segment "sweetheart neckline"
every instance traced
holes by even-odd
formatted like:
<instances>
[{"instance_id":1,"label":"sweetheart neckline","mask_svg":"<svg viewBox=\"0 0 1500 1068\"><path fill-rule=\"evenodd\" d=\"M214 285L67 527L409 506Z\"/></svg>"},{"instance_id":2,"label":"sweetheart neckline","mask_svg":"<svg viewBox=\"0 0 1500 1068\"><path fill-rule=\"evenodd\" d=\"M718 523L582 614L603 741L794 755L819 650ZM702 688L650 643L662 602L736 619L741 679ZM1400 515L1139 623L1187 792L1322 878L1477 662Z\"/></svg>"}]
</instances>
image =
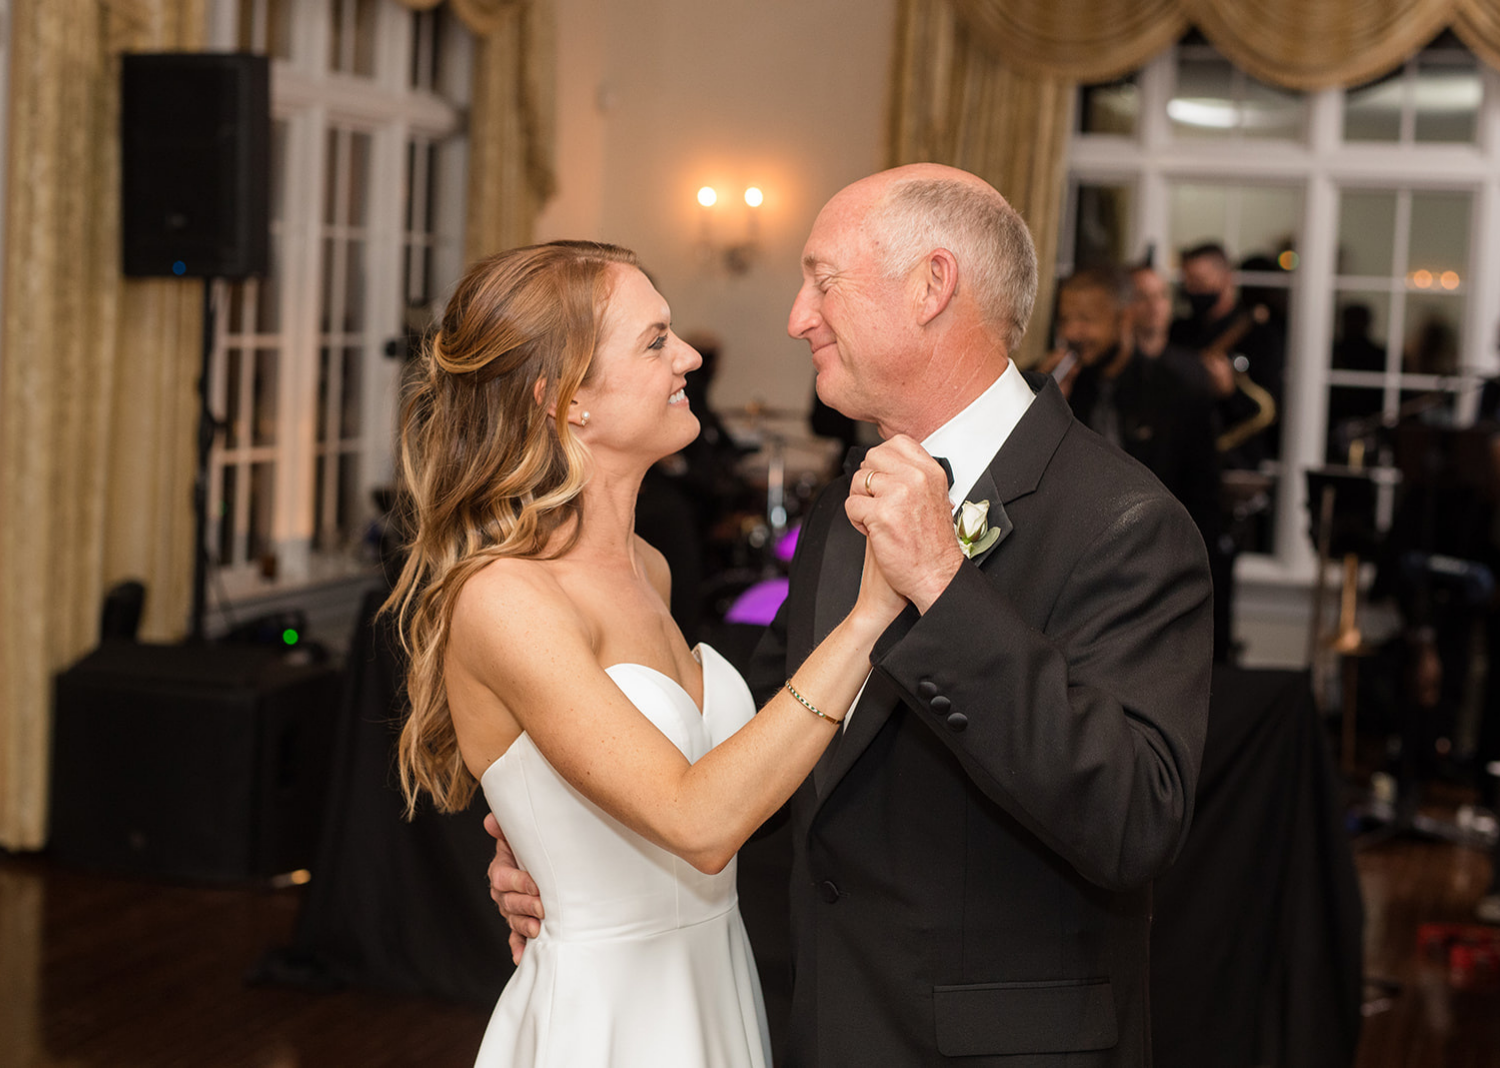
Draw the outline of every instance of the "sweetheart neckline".
<instances>
[{"instance_id":1,"label":"sweetheart neckline","mask_svg":"<svg viewBox=\"0 0 1500 1068\"><path fill-rule=\"evenodd\" d=\"M624 661L606 666L603 670L607 673L611 670L618 667L632 667L645 670L665 680L675 686L677 690L685 696L701 718L705 716L705 708L700 705L676 678L651 666L635 662ZM705 669L703 673L703 705L706 705L707 691L707 677Z\"/></svg>"},{"instance_id":2,"label":"sweetheart neckline","mask_svg":"<svg viewBox=\"0 0 1500 1068\"><path fill-rule=\"evenodd\" d=\"M631 667L643 669L670 683L685 697L698 715L700 722L706 722L706 712L708 681L708 666L699 652L700 649L708 649L722 659L722 655L705 643L701 642L694 646L692 652L703 670L704 707L699 707L690 694L675 678L651 666L635 662L621 661L602 668L607 673L615 667ZM499 756L495 758L479 777L478 781L482 783L485 777L500 764L504 761L522 739L529 740L535 749L535 742L530 739L529 732L523 730Z\"/></svg>"}]
</instances>

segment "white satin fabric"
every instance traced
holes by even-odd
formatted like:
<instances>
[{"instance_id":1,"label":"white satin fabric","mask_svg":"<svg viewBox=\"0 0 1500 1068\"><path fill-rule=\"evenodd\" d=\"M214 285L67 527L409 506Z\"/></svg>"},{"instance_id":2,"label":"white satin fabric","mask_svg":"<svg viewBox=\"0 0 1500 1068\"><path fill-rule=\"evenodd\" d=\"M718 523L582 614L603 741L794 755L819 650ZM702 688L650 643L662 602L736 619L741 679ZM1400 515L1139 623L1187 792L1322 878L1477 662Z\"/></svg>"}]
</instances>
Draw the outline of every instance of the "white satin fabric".
<instances>
[{"instance_id":1,"label":"white satin fabric","mask_svg":"<svg viewBox=\"0 0 1500 1068\"><path fill-rule=\"evenodd\" d=\"M494 1009L476 1064L480 1068L764 1068L771 1062L761 989L737 902L734 861L717 875L706 875L618 823L560 778L525 733L481 777L482 788L519 861L539 886L547 916ZM693 762L748 721L756 709L739 672L707 645L694 649L705 673L703 714L675 680L641 664L618 664L605 669L629 700Z\"/></svg>"}]
</instances>

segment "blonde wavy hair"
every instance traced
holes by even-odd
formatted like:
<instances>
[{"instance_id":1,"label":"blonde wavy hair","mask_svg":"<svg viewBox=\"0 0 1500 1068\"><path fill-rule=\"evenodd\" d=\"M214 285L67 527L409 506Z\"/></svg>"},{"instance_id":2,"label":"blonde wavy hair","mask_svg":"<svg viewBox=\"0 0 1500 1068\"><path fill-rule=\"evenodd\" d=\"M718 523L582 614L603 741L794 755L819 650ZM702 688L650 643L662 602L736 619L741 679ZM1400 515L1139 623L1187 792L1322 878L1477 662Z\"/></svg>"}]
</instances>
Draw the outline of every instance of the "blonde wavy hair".
<instances>
[{"instance_id":1,"label":"blonde wavy hair","mask_svg":"<svg viewBox=\"0 0 1500 1068\"><path fill-rule=\"evenodd\" d=\"M394 613L408 662L406 678L410 709L398 743L398 769L410 819L421 790L431 795L439 811L458 811L467 805L478 784L461 759L447 698L443 667L454 605L466 580L498 557L562 555L575 545L582 517L581 491L587 478L587 449L572 435L565 415L577 389L588 379L617 265L639 266L632 251L603 243L563 241L515 249L476 261L460 280L417 366L402 415L398 461L403 517L412 533L401 575L381 611Z\"/></svg>"}]
</instances>

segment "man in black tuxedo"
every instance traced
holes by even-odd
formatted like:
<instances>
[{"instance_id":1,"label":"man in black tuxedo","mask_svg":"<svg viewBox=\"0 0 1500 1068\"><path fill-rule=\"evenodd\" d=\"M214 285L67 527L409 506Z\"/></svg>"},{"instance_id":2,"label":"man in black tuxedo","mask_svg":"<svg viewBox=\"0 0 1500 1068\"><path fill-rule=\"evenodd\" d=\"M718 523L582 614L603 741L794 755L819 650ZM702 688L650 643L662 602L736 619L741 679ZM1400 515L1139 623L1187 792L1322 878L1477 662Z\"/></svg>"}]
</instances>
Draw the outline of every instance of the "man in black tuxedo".
<instances>
[{"instance_id":1,"label":"man in black tuxedo","mask_svg":"<svg viewBox=\"0 0 1500 1068\"><path fill-rule=\"evenodd\" d=\"M912 602L874 650L871 675L828 753L792 801L794 986L786 1066L984 1065L1135 1066L1149 1064L1148 948L1152 879L1171 863L1187 831L1206 722L1211 643L1210 588L1202 541L1185 511L1146 470L1077 422L1050 377L1022 374L1007 357L1019 342L1036 290L1036 259L1025 224L993 188L962 170L919 164L875 175L844 189L821 211L807 243L788 332L810 343L820 397L848 415L876 423L885 441L851 460L809 513L792 567L790 595L755 655L749 681L765 699L854 604L867 536L889 581ZM491 886L508 903L518 872L496 860ZM967 547L955 535L955 508L987 518L966 524Z\"/></svg>"}]
</instances>

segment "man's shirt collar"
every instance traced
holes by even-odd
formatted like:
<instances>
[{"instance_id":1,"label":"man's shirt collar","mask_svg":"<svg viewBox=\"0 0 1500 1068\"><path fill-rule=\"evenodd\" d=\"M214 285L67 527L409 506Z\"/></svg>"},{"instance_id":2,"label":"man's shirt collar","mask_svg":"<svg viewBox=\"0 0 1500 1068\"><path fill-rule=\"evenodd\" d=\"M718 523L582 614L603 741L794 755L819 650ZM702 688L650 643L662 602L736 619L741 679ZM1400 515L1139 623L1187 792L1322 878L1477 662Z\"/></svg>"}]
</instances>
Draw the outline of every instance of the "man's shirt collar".
<instances>
[{"instance_id":1,"label":"man's shirt collar","mask_svg":"<svg viewBox=\"0 0 1500 1068\"><path fill-rule=\"evenodd\" d=\"M1004 372L976 399L921 443L929 455L946 457L951 467L953 478L949 491L950 503L955 510L967 499L968 493L1026 411L1035 396L1013 360L1008 362Z\"/></svg>"}]
</instances>

